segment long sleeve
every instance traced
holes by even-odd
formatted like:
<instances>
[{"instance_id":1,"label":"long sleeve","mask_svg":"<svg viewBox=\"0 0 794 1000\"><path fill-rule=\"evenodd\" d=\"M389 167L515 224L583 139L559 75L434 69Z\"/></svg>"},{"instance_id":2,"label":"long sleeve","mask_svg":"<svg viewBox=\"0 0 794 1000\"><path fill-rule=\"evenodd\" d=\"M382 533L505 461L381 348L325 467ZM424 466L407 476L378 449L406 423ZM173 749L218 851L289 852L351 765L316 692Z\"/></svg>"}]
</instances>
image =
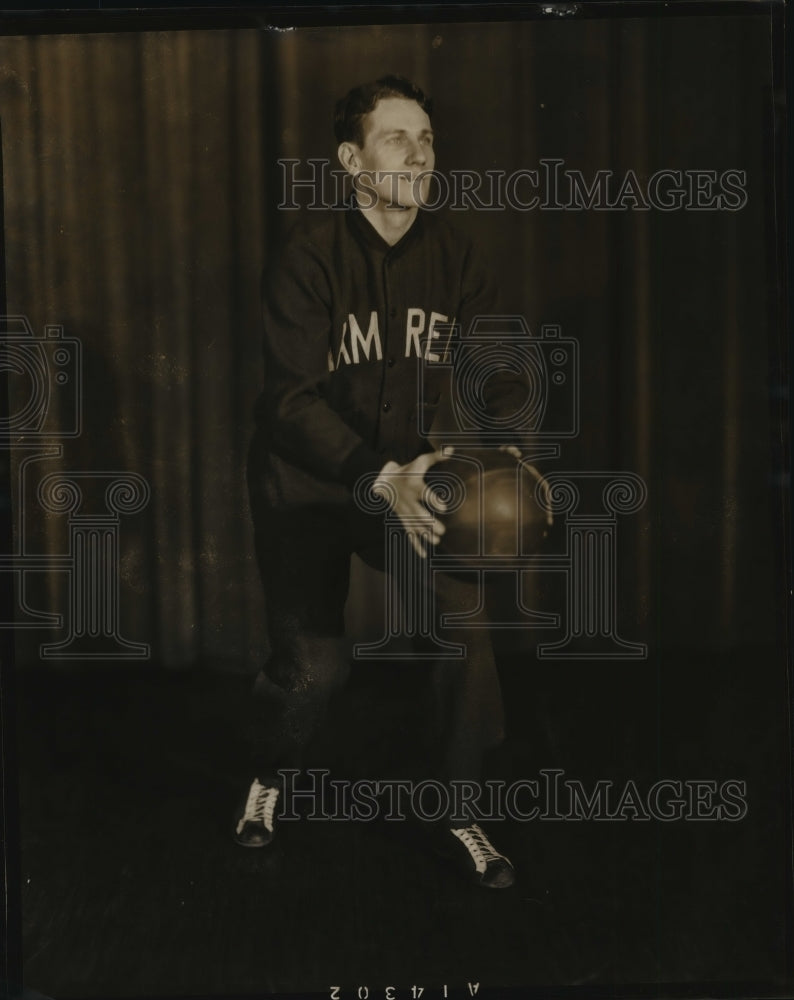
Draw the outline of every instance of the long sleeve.
<instances>
[{"instance_id":1,"label":"long sleeve","mask_svg":"<svg viewBox=\"0 0 794 1000\"><path fill-rule=\"evenodd\" d=\"M276 267L265 273L262 285L265 373L262 409L269 447L282 458L318 478L342 483L351 488L362 473L380 471L385 457L375 453L327 402L332 315L328 277L310 242L292 239L287 245Z\"/></svg>"},{"instance_id":2,"label":"long sleeve","mask_svg":"<svg viewBox=\"0 0 794 1000\"><path fill-rule=\"evenodd\" d=\"M492 272L481 254L472 246L466 258L463 275L463 292L458 319L463 347L476 320L485 320L484 328L494 330L493 317L503 315L500 306L498 288ZM487 416L495 418L507 418L521 411L525 405L531 389L527 372L518 350L510 361L497 366L482 385L482 396ZM499 431L501 444L520 444L528 438L527 427L506 425ZM485 361L488 356L487 346L480 355ZM461 357L471 348L462 347ZM468 372L475 371L473 365Z\"/></svg>"}]
</instances>

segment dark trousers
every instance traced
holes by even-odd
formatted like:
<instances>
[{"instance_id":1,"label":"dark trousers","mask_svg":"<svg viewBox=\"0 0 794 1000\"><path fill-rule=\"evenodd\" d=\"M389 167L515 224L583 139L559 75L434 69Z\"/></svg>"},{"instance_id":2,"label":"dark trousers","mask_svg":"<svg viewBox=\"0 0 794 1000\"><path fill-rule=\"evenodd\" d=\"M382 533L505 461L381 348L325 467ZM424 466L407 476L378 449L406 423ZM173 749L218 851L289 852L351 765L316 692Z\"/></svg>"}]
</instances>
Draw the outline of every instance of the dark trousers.
<instances>
[{"instance_id":1,"label":"dark trousers","mask_svg":"<svg viewBox=\"0 0 794 1000\"><path fill-rule=\"evenodd\" d=\"M258 564L264 586L271 655L254 682L249 731L254 774L262 780L274 777L280 768L301 768L301 752L318 723L334 690L342 686L349 675L352 646L345 634L344 610L348 593L351 555L355 552L370 565L393 574L402 588L407 585L406 574L387 565L383 515L364 514L351 505L322 505L273 508L251 482L251 496ZM473 581L436 572L429 576L432 594L421 592L420 599L431 602L436 623L435 636L467 647L464 658L439 657L429 636L414 637L414 647L427 658L427 676L433 704L431 751L426 778L480 781L484 751L502 741L504 724L501 694L488 628L440 627L442 615L473 610L479 601ZM478 612L477 624L488 624L485 611ZM414 596L419 579L412 582Z\"/></svg>"}]
</instances>

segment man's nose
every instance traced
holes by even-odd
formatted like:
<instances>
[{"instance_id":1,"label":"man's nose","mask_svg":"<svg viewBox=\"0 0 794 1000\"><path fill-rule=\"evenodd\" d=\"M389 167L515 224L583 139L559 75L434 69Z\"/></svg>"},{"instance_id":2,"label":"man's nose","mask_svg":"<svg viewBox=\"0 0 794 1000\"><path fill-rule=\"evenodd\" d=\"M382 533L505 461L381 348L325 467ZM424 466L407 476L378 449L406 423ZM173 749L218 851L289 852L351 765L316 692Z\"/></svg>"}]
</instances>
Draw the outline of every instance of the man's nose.
<instances>
[{"instance_id":1,"label":"man's nose","mask_svg":"<svg viewBox=\"0 0 794 1000\"><path fill-rule=\"evenodd\" d=\"M412 141L409 149L408 162L414 164L422 165L427 161L426 152L423 144L417 141Z\"/></svg>"}]
</instances>

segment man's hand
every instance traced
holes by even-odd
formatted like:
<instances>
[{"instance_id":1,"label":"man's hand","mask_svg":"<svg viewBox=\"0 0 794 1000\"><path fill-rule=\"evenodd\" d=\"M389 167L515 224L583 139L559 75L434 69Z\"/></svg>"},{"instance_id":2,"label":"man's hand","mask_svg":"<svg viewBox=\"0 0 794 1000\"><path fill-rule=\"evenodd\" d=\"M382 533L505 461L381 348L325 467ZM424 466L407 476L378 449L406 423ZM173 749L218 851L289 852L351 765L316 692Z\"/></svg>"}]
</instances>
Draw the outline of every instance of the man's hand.
<instances>
[{"instance_id":1,"label":"man's hand","mask_svg":"<svg viewBox=\"0 0 794 1000\"><path fill-rule=\"evenodd\" d=\"M446 528L436 515L446 513L447 506L438 494L425 482L424 476L429 468L449 457L453 449L448 449L445 454L440 451L422 454L415 459L403 466L393 461L386 463L372 487L373 492L387 499L391 504L392 509L399 518L416 552L423 558L427 557L427 543L438 544Z\"/></svg>"}]
</instances>

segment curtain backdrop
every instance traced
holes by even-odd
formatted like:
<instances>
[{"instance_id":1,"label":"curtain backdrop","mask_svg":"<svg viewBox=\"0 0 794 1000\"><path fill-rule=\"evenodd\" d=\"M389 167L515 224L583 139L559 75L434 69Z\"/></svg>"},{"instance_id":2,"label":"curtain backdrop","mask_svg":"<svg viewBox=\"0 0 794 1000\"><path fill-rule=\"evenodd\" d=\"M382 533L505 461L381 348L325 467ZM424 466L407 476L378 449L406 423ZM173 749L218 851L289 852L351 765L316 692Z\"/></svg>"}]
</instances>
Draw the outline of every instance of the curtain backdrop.
<instances>
[{"instance_id":1,"label":"curtain backdrop","mask_svg":"<svg viewBox=\"0 0 794 1000\"><path fill-rule=\"evenodd\" d=\"M152 659L172 666L200 661L254 668L267 646L253 553L243 470L253 407L261 379L258 290L259 272L300 212L280 212L280 157L336 159L331 123L334 100L355 83L392 71L410 76L434 96L438 170L536 170L541 158L557 158L589 179L602 169L644 178L658 169L746 170L748 203L741 211L467 211L454 220L485 248L501 282L505 302L536 330L551 323L579 341L581 432L546 469L634 471L648 484L648 504L619 523L618 616L622 636L658 648L717 648L775 640L782 620L780 430L781 345L777 343L770 190L772 101L767 19L720 17L320 28L287 32L243 30L132 33L2 38L0 76L9 313L26 315L36 335L54 323L83 345L83 434L63 441L63 454L21 464L37 445L29 436L13 449L12 485L30 479L22 524L17 494L17 545L43 554L66 551L66 517L42 510L34 492L43 475L59 470L136 472L152 487L148 506L120 521L120 628L126 638L150 643ZM62 612L69 597L64 572L26 573L23 596L29 610ZM379 592L358 572L350 623L357 633L378 632ZM39 642L62 633L34 628L17 633L20 660L36 660ZM26 388L11 374L11 411Z\"/></svg>"}]
</instances>

